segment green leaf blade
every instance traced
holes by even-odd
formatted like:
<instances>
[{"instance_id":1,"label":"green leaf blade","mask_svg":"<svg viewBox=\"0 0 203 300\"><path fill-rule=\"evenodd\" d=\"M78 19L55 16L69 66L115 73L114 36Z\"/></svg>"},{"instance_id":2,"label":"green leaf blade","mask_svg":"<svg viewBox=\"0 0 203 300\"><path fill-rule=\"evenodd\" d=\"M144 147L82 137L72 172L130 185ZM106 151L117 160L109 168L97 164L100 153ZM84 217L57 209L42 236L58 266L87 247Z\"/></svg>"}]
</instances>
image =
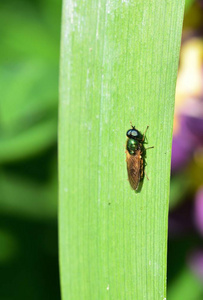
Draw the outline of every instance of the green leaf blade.
<instances>
[{"instance_id":1,"label":"green leaf blade","mask_svg":"<svg viewBox=\"0 0 203 300\"><path fill-rule=\"evenodd\" d=\"M76 2L64 1L61 59L59 142L59 173L60 189L59 193L60 257L62 293L63 299L140 299L163 300L166 296L166 269L168 206L171 146L174 100L184 3L175 1L128 1L118 2L114 1ZM125 134L130 125L130 120L142 133L149 124L147 135L148 145L156 148L147 152L147 163L146 172L151 180L144 180L142 191L136 194L130 187L127 178L124 149L126 139Z\"/></svg>"}]
</instances>

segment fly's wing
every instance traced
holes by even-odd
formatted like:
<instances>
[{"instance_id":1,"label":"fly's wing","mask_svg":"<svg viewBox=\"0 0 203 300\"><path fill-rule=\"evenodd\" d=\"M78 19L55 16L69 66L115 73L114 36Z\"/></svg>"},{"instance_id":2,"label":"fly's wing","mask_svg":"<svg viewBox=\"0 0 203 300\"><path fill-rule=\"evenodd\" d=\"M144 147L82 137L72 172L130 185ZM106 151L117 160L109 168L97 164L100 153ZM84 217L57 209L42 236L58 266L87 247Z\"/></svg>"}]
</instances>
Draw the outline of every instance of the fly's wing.
<instances>
[{"instance_id":1,"label":"fly's wing","mask_svg":"<svg viewBox=\"0 0 203 300\"><path fill-rule=\"evenodd\" d=\"M141 164L140 166L141 158L141 152L142 151L138 150L135 155L130 155L127 150L126 153L126 160L127 164L128 178L131 186L133 190L136 190L138 187L140 180L140 176Z\"/></svg>"}]
</instances>

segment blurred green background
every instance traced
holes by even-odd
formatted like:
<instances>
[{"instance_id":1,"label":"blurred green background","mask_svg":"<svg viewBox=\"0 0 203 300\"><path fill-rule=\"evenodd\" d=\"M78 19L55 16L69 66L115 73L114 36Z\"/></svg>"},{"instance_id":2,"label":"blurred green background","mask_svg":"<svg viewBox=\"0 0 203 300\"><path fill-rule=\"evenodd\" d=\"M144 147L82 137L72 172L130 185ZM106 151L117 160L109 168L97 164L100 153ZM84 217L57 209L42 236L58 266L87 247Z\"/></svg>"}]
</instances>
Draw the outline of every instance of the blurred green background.
<instances>
[{"instance_id":1,"label":"blurred green background","mask_svg":"<svg viewBox=\"0 0 203 300\"><path fill-rule=\"evenodd\" d=\"M8 0L0 3L0 88L1 92L0 111L0 271L0 299L4 300L17 299L60 299L59 282L57 234L57 118L59 63L61 0Z\"/></svg>"},{"instance_id":2,"label":"blurred green background","mask_svg":"<svg viewBox=\"0 0 203 300\"><path fill-rule=\"evenodd\" d=\"M57 120L60 32L61 0L8 0L0 3L0 88L1 92L0 111L0 271L0 299L4 300L25 299L60 299L59 282L57 234ZM184 23L183 38L177 88L172 164L172 174L169 225L168 286L168 300L203 300L203 245L202 241L203 231L203 179L203 108L203 71L203 29L202 25L203 11L203 1L188 1ZM188 144L179 143L184 140L188 140Z\"/></svg>"}]
</instances>

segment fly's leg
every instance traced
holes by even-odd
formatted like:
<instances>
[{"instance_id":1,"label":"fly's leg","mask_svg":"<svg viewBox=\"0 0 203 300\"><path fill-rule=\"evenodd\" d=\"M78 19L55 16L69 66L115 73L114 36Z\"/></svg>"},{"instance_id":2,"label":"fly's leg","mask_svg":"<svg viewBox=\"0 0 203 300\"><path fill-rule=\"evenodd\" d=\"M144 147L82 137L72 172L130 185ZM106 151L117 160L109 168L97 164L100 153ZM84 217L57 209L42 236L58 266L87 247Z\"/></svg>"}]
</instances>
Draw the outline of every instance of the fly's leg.
<instances>
[{"instance_id":1,"label":"fly's leg","mask_svg":"<svg viewBox=\"0 0 203 300\"><path fill-rule=\"evenodd\" d=\"M149 125L148 125L143 135L142 142L144 141L146 133L149 127Z\"/></svg>"},{"instance_id":2,"label":"fly's leg","mask_svg":"<svg viewBox=\"0 0 203 300\"><path fill-rule=\"evenodd\" d=\"M144 169L144 173L147 179L148 181L149 179Z\"/></svg>"}]
</instances>

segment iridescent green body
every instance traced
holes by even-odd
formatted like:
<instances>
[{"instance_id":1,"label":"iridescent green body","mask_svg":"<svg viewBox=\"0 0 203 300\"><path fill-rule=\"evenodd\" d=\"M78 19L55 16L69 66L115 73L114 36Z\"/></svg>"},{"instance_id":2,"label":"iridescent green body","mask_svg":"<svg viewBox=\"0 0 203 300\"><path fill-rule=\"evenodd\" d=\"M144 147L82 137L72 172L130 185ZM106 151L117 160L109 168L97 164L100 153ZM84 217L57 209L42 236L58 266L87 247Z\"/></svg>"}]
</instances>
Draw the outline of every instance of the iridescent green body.
<instances>
[{"instance_id":1,"label":"iridescent green body","mask_svg":"<svg viewBox=\"0 0 203 300\"><path fill-rule=\"evenodd\" d=\"M137 140L130 138L127 140L127 151L128 151L130 155L135 155L137 150L139 150L141 147L141 145Z\"/></svg>"}]
</instances>

